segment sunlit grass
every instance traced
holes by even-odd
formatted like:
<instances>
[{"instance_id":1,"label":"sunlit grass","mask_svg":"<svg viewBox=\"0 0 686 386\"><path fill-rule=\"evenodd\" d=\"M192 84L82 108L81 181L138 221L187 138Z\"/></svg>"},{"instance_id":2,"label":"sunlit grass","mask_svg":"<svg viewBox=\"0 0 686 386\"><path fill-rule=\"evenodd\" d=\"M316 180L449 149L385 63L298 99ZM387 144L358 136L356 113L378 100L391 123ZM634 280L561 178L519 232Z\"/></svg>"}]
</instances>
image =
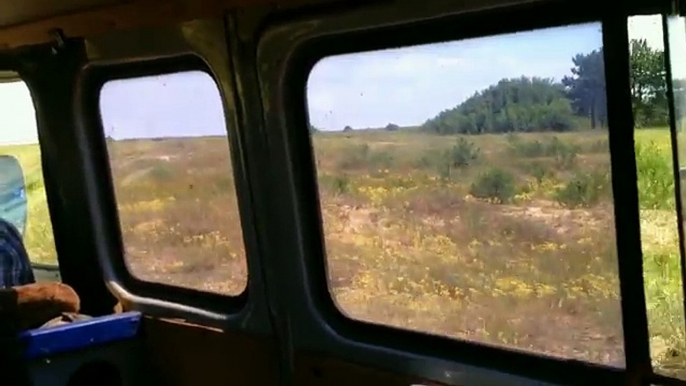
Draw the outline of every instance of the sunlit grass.
<instances>
[{"instance_id":1,"label":"sunlit grass","mask_svg":"<svg viewBox=\"0 0 686 386\"><path fill-rule=\"evenodd\" d=\"M623 365L623 355L612 199L609 187L607 133L601 130L559 134L519 134L516 140L573 148L573 157L565 158L518 149L513 135L464 136L479 150L479 157L465 167L443 168L459 136L442 137L409 132L320 133L313 135L325 232L331 290L340 309L351 317L376 323L619 366ZM247 272L235 193L226 144L223 138L206 139L114 142L109 144L128 261L133 273L147 280L160 281L224 293L239 293L245 286ZM657 366L672 371L685 368L676 218L669 200L671 175L662 164L671 162L669 134L663 129L636 131L636 141L644 150L638 163L642 198L642 231L652 348ZM29 215L26 243L33 261L54 261L54 250L37 146L0 147L0 153L17 155L26 173L29 190ZM494 167L512 175L513 195L507 203L472 196L472 184ZM576 177L596 172L593 179L570 186Z\"/></svg>"},{"instance_id":2,"label":"sunlit grass","mask_svg":"<svg viewBox=\"0 0 686 386\"><path fill-rule=\"evenodd\" d=\"M18 145L16 146L0 146L0 155L12 155L18 159L24 172L26 188L28 209L26 226L24 238L25 244L32 262L51 264L57 264L57 258L53 236L52 226L48 209L42 171L40 151L37 145Z\"/></svg>"}]
</instances>

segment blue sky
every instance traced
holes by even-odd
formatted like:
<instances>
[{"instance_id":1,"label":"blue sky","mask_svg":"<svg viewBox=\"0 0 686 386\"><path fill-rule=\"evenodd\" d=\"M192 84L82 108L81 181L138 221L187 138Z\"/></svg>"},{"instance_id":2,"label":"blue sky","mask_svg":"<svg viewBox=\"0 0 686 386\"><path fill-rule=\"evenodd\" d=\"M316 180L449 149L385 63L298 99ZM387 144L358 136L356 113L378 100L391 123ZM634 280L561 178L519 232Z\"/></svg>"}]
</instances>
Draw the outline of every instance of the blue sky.
<instances>
[{"instance_id":1,"label":"blue sky","mask_svg":"<svg viewBox=\"0 0 686 386\"><path fill-rule=\"evenodd\" d=\"M133 80L119 80L106 83L101 91L100 107L103 126L106 134L116 139L127 138L150 138L174 136L179 137L215 135L226 135L226 128L220 93L214 81L208 74L198 71L184 73L155 76L140 78Z\"/></svg>"},{"instance_id":2,"label":"blue sky","mask_svg":"<svg viewBox=\"0 0 686 386\"><path fill-rule=\"evenodd\" d=\"M527 76L549 77L559 80L570 73L572 57L578 53L587 53L602 46L600 24L589 24L452 42L330 57L317 63L310 75L307 90L310 120L317 127L328 130L341 130L346 124L356 128L382 127L391 122L401 125L418 125L443 110L456 106L474 93L504 78ZM100 104L105 132L116 139L216 135L225 133L223 112L217 88L206 74L195 72L110 82L103 87ZM37 142L35 114L29 93L23 83L0 83L0 113L5 127L0 131L0 144ZM646 38L653 47L662 48L660 18L638 17L631 20L629 27L631 38ZM686 75L686 66L680 66Z\"/></svg>"},{"instance_id":3,"label":"blue sky","mask_svg":"<svg viewBox=\"0 0 686 386\"><path fill-rule=\"evenodd\" d=\"M316 127L328 130L340 130L347 125L357 128L382 127L391 122L403 126L418 125L445 109L454 107L479 90L486 88L504 78L527 76L549 77L558 80L571 73L572 57L578 53L588 53L603 46L600 24L558 28L476 39L325 58L318 63L310 74L307 93L311 123Z\"/></svg>"}]
</instances>

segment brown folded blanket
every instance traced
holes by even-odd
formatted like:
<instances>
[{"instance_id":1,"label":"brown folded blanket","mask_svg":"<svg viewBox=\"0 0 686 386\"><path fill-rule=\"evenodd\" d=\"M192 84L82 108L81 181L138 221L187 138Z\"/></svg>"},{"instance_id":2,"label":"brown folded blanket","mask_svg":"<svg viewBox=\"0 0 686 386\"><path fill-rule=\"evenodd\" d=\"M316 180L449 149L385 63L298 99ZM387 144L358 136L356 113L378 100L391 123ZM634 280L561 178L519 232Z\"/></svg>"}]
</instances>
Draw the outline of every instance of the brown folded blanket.
<instances>
[{"instance_id":1,"label":"brown folded blanket","mask_svg":"<svg viewBox=\"0 0 686 386\"><path fill-rule=\"evenodd\" d=\"M78 313L80 308L80 300L75 291L67 285L60 283L37 283L4 289L0 289L0 319L14 327L16 332L39 327L47 322L66 313Z\"/></svg>"}]
</instances>

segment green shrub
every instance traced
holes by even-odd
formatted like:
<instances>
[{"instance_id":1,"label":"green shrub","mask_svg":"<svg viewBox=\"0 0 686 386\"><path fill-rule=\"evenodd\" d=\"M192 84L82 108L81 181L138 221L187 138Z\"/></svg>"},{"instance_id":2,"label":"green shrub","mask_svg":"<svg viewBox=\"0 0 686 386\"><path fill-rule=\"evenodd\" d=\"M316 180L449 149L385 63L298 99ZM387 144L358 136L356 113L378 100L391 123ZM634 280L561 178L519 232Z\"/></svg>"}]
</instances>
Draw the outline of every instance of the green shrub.
<instances>
[{"instance_id":1,"label":"green shrub","mask_svg":"<svg viewBox=\"0 0 686 386\"><path fill-rule=\"evenodd\" d=\"M556 137L553 137L546 147L545 155L554 157L557 166L562 169L568 169L574 166L579 149L577 145L565 143Z\"/></svg>"},{"instance_id":2,"label":"green shrub","mask_svg":"<svg viewBox=\"0 0 686 386\"><path fill-rule=\"evenodd\" d=\"M610 181L608 172L599 171L595 171L590 173L577 172L562 188L557 191L555 197L558 203L562 205L570 208L589 207L595 204L610 191Z\"/></svg>"},{"instance_id":3,"label":"green shrub","mask_svg":"<svg viewBox=\"0 0 686 386\"><path fill-rule=\"evenodd\" d=\"M542 183L546 179L553 178L555 174L546 163L542 162L531 162L525 166L525 169L528 174L535 178L538 183Z\"/></svg>"},{"instance_id":4,"label":"green shrub","mask_svg":"<svg viewBox=\"0 0 686 386\"><path fill-rule=\"evenodd\" d=\"M447 155L448 161L451 167L458 168L463 168L474 164L478 159L480 155L480 149L478 148L472 143L463 138L459 138L456 145L453 146L449 151Z\"/></svg>"},{"instance_id":5,"label":"green shrub","mask_svg":"<svg viewBox=\"0 0 686 386\"><path fill-rule=\"evenodd\" d=\"M442 154L440 160L436 163L438 175L443 179L450 179L452 170L456 169L461 170L476 163L480 156L480 149L475 146L474 143L470 142L463 138L459 138L456 144ZM432 156L426 156L425 160L428 162Z\"/></svg>"},{"instance_id":6,"label":"green shrub","mask_svg":"<svg viewBox=\"0 0 686 386\"><path fill-rule=\"evenodd\" d=\"M336 176L333 181L333 189L336 195L337 194L345 194L349 192L350 190L350 179L346 176Z\"/></svg>"},{"instance_id":7,"label":"green shrub","mask_svg":"<svg viewBox=\"0 0 686 386\"><path fill-rule=\"evenodd\" d=\"M346 174L340 175L333 175L326 174L318 176L318 182L321 190L325 189L329 191L335 195L341 195L345 194L350 193L351 189L351 180Z\"/></svg>"},{"instance_id":8,"label":"green shrub","mask_svg":"<svg viewBox=\"0 0 686 386\"><path fill-rule=\"evenodd\" d=\"M673 210L675 203L674 177L671 159L670 155L668 151L661 151L652 140L649 144L637 143L635 147L637 167L639 198L639 204L641 208L648 209L666 209Z\"/></svg>"},{"instance_id":9,"label":"green shrub","mask_svg":"<svg viewBox=\"0 0 686 386\"><path fill-rule=\"evenodd\" d=\"M480 198L490 199L500 203L504 203L509 202L515 193L514 178L511 173L494 167L485 173L480 175L472 185L470 190L470 194L475 197Z\"/></svg>"}]
</instances>

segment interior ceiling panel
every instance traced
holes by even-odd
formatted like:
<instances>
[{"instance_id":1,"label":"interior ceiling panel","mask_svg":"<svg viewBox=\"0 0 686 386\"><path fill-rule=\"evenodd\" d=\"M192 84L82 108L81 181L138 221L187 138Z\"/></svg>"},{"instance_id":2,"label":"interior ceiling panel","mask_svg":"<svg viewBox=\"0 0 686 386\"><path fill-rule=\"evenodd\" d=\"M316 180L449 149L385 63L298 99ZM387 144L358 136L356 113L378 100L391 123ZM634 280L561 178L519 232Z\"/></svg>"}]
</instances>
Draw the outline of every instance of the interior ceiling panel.
<instances>
[{"instance_id":1,"label":"interior ceiling panel","mask_svg":"<svg viewBox=\"0 0 686 386\"><path fill-rule=\"evenodd\" d=\"M127 2L127 0L54 0L50 1L44 0L0 0L0 27L23 23L28 21L46 18L78 10L110 5Z\"/></svg>"},{"instance_id":2,"label":"interior ceiling panel","mask_svg":"<svg viewBox=\"0 0 686 386\"><path fill-rule=\"evenodd\" d=\"M54 41L53 31L60 30L68 38L99 36L112 31L166 25L201 18L217 17L232 9L254 7L258 8L283 9L309 5L346 2L361 4L380 2L394 2L401 6L414 6L415 0L0 0L0 51L30 45L46 43ZM554 2L563 0L433 0L438 3L456 4L466 10L509 5L516 3ZM651 9L670 0L623 0L614 6L628 7L647 6ZM576 0L580 3L588 5L598 0ZM649 11L654 14L660 11Z\"/></svg>"}]
</instances>

